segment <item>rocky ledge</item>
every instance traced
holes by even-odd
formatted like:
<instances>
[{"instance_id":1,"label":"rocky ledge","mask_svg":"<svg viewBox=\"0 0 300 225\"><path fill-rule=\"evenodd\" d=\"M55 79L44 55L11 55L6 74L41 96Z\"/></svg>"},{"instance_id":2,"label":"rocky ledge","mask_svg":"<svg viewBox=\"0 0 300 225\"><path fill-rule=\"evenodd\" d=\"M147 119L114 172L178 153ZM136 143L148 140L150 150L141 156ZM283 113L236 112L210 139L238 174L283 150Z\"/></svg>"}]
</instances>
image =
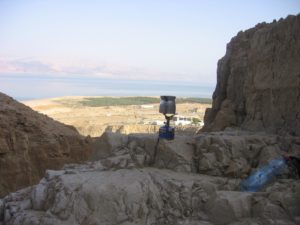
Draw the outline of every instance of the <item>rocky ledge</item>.
<instances>
[{"instance_id":1,"label":"rocky ledge","mask_svg":"<svg viewBox=\"0 0 300 225\"><path fill-rule=\"evenodd\" d=\"M156 135L126 135L106 133L94 143L97 149L90 162L83 164L70 164L58 171L48 170L44 178L35 186L29 187L11 194L0 200L0 224L29 225L39 224L43 225L56 224L67 225L86 224L127 225L131 224L162 225L204 224L209 225L217 224L235 225L242 224L249 225L260 224L269 225L274 224L291 225L300 224L300 180L291 179L292 174L284 173L275 181L260 192L254 193L240 191L240 181L258 167L265 164L269 160L277 157L282 154L281 149L290 149L291 153L297 152L300 148L300 139L289 136L284 138L276 135L260 134L237 131L227 131L199 135L194 138L190 137L178 137L173 141L167 141L163 140L157 143Z\"/></svg>"}]
</instances>

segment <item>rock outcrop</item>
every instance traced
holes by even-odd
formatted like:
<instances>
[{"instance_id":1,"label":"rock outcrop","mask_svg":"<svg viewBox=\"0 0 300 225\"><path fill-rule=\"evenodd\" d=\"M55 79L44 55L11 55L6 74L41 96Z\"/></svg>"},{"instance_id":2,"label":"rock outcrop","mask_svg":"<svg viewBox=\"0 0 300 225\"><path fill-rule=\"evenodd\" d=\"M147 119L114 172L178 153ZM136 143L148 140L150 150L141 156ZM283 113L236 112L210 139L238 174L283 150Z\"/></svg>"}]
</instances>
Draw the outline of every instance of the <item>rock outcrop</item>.
<instances>
[{"instance_id":1,"label":"rock outcrop","mask_svg":"<svg viewBox=\"0 0 300 225\"><path fill-rule=\"evenodd\" d=\"M187 225L191 224L218 225L258 224L271 225L275 224L286 225L295 225L300 224L300 185L299 181L291 179L286 175L257 193L241 192L239 185L241 178L279 153L278 147L284 145L287 141L294 144L288 147L297 150L300 144L300 139L285 140L275 135L259 134L244 132L219 132L208 135L199 135L195 138L187 137L179 137L173 141L161 140L158 144L155 136L146 134L138 135L134 134L128 136L120 134L106 133L96 141L98 145L98 152L92 157L93 161L83 164L71 164L58 171L48 170L39 184L11 194L0 200L0 224L11 225L47 225L58 224L62 225L99 224L113 225L117 224L128 225Z\"/></svg>"},{"instance_id":2,"label":"rock outcrop","mask_svg":"<svg viewBox=\"0 0 300 225\"><path fill-rule=\"evenodd\" d=\"M114 125L93 125L89 124L85 126L84 125L78 126L76 128L80 134L84 135L85 136L97 137L101 136L104 132L112 132L124 134L138 133L142 133L149 134L158 133L160 126L158 125L140 124L136 124ZM199 129L199 126L193 125L187 125L185 126L176 126L176 134L185 135L192 135L196 133Z\"/></svg>"},{"instance_id":3,"label":"rock outcrop","mask_svg":"<svg viewBox=\"0 0 300 225\"><path fill-rule=\"evenodd\" d=\"M0 94L0 178L0 197L8 193L24 187L38 182L44 175L46 169L60 169L66 163L77 162L81 162L87 159L91 153L90 140L79 135L75 128L63 124L55 121L47 116L37 113L26 106L1 93Z\"/></svg>"},{"instance_id":4,"label":"rock outcrop","mask_svg":"<svg viewBox=\"0 0 300 225\"><path fill-rule=\"evenodd\" d=\"M300 135L300 23L300 14L296 16L289 16L285 19L281 19L270 24L260 23L253 28L237 34L230 42L227 46L227 50L225 56L218 61L217 78L217 85L213 97L213 107L205 112L205 125L203 131L216 131L223 130L227 127L241 127L250 130L265 130L269 132L284 133L288 133L294 135Z\"/></svg>"}]
</instances>

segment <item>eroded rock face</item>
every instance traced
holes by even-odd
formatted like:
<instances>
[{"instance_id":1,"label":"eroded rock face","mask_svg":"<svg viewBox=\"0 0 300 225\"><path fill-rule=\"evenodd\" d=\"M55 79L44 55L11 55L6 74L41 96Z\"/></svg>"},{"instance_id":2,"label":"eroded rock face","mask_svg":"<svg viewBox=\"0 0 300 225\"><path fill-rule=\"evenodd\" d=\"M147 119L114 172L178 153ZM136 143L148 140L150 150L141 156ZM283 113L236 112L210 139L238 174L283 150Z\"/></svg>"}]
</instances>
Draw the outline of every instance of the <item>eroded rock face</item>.
<instances>
[{"instance_id":1,"label":"eroded rock face","mask_svg":"<svg viewBox=\"0 0 300 225\"><path fill-rule=\"evenodd\" d=\"M231 130L233 131L215 132L199 134L194 137L178 136L173 141L161 140L157 141L157 135L141 134L135 134L127 135L112 133L104 133L100 138L96 139L94 148L99 150L94 152L91 158L92 161L102 160L102 164L110 167L119 168L147 167L149 166L158 168L169 169L178 172L187 172L242 179L246 177L255 170L265 165L271 160L281 157L283 154L300 155L300 137L282 136L271 134Z\"/></svg>"},{"instance_id":2,"label":"eroded rock face","mask_svg":"<svg viewBox=\"0 0 300 225\"><path fill-rule=\"evenodd\" d=\"M300 135L300 27L300 14L296 16L291 16L269 24L262 23L253 28L237 34L230 42L227 46L226 55L218 61L217 78L217 85L213 97L213 104L212 108L206 111L204 131L216 131L223 130L227 127L241 127L249 130L266 130L270 132L289 133L293 135Z\"/></svg>"},{"instance_id":3,"label":"eroded rock face","mask_svg":"<svg viewBox=\"0 0 300 225\"><path fill-rule=\"evenodd\" d=\"M300 212L299 197L300 185L299 180L285 179L280 179L256 193L246 192L241 192L239 184L243 175L247 174L249 169L254 169L266 160L278 157L276 146L283 145L286 141L275 135L248 133L238 133L233 132L218 132L207 135L199 135L195 138L181 137L173 141L162 141L158 143L155 135L125 135L109 133L104 134L96 143L100 152L92 156L93 161L82 164L70 164L58 171L48 170L39 184L11 194L0 200L0 224L11 225L25 225L38 224L42 225L59 224L63 225L98 224L114 225L119 224L127 225L131 224L160 225L187 225L194 224L217 225L260 224L268 225L279 224L286 224L295 225L300 223ZM230 168L230 162L241 162L243 158L245 165L235 165L238 173L229 173L226 168ZM293 143L296 152L300 143L296 137L288 143ZM198 158L199 154L207 154L212 152L211 156ZM200 160L214 158L216 161L204 162ZM266 154L274 147L275 154L271 155ZM200 170L211 163L217 165ZM259 161L253 162L254 158ZM156 157L154 158L156 148Z\"/></svg>"},{"instance_id":4,"label":"eroded rock face","mask_svg":"<svg viewBox=\"0 0 300 225\"><path fill-rule=\"evenodd\" d=\"M47 116L37 113L26 106L1 93L0 94L0 178L0 197L10 192L38 182L44 175L45 169L60 169L66 163L83 161L87 159L91 152L89 140L80 136L74 128L55 121Z\"/></svg>"}]
</instances>

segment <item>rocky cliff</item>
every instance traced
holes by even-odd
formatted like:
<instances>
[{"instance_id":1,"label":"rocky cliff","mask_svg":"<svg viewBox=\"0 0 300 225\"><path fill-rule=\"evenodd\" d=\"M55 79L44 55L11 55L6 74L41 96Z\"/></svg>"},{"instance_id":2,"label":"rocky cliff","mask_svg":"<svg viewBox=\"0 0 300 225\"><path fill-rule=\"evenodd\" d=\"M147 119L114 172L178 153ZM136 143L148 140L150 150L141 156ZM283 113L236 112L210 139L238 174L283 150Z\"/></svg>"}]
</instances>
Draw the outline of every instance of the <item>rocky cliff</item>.
<instances>
[{"instance_id":1,"label":"rocky cliff","mask_svg":"<svg viewBox=\"0 0 300 225\"><path fill-rule=\"evenodd\" d=\"M218 61L217 78L217 85L213 97L213 107L205 112L205 126L203 131L212 131L223 130L227 127L240 127L252 130L265 130L270 132L289 133L293 135L300 135L300 14L296 16L289 16L285 19L281 19L270 24L264 23L260 23L253 28L237 34L230 42L227 46L226 55Z\"/></svg>"},{"instance_id":2,"label":"rocky cliff","mask_svg":"<svg viewBox=\"0 0 300 225\"><path fill-rule=\"evenodd\" d=\"M87 159L91 151L90 147L89 140L80 136L74 128L55 121L47 116L37 113L26 106L1 93L0 94L0 178L0 196L35 183L43 176L46 169L60 169L66 163L83 161Z\"/></svg>"}]
</instances>

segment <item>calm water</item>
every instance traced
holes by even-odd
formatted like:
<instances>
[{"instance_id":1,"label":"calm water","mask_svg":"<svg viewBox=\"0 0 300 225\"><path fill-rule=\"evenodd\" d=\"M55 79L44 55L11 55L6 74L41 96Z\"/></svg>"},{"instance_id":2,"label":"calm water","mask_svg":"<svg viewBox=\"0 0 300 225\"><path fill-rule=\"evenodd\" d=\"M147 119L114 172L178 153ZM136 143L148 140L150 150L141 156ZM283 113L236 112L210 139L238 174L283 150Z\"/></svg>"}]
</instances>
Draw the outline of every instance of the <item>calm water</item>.
<instances>
[{"instance_id":1,"label":"calm water","mask_svg":"<svg viewBox=\"0 0 300 225\"><path fill-rule=\"evenodd\" d=\"M97 78L65 77L57 77L55 78L47 76L42 77L23 75L11 75L0 74L0 91L9 95L19 100L23 100L52 97L77 95L106 96L149 96L172 95L180 97L202 97L211 98L215 85L203 85L196 83L189 82L161 81L129 80L117 80Z\"/></svg>"}]
</instances>

